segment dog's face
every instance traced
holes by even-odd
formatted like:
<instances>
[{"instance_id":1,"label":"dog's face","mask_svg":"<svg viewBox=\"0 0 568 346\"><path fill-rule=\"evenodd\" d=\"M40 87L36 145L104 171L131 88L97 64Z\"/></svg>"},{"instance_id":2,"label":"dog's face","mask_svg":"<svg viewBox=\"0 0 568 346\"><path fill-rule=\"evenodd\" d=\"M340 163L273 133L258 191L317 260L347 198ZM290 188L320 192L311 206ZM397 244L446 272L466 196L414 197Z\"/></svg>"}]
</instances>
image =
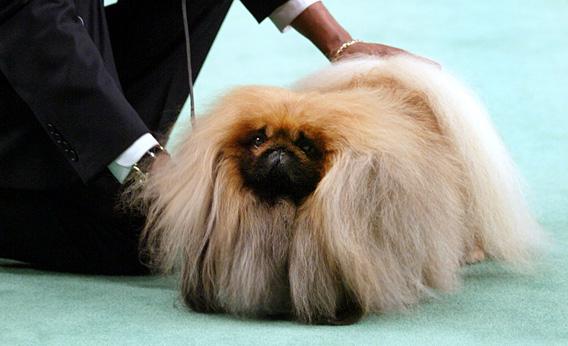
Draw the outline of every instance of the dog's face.
<instances>
[{"instance_id":1,"label":"dog's face","mask_svg":"<svg viewBox=\"0 0 568 346\"><path fill-rule=\"evenodd\" d=\"M257 198L270 203L283 199L289 200L296 204L300 203L315 190L319 182L325 173L327 162L329 158L329 151L326 145L329 140L322 127L314 127L302 121L303 117L289 113L290 109L284 108L263 113L262 108L258 108L249 114L239 117L240 119L227 136L224 145L223 156L233 161L234 166L238 168L238 172L244 187L251 190ZM300 112L318 112L304 107ZM245 109L240 112L250 111Z\"/></svg>"},{"instance_id":2,"label":"dog's face","mask_svg":"<svg viewBox=\"0 0 568 346\"><path fill-rule=\"evenodd\" d=\"M321 143L314 134L308 131L292 127L267 125L247 131L240 139L238 144L240 148L240 172L245 185L254 191L257 196L268 201L274 201L281 198L288 198L297 203L314 191L322 176L324 153Z\"/></svg>"}]
</instances>

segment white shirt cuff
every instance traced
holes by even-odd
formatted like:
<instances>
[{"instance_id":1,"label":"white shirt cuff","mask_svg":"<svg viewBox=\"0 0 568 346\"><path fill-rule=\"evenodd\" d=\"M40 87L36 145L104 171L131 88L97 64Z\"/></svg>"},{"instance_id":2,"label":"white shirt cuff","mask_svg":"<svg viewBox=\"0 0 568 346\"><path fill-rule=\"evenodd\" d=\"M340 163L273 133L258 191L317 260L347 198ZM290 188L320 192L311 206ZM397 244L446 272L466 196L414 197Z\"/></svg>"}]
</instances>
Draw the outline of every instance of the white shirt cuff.
<instances>
[{"instance_id":1,"label":"white shirt cuff","mask_svg":"<svg viewBox=\"0 0 568 346\"><path fill-rule=\"evenodd\" d=\"M269 17L274 24L282 33L290 29L290 25L294 19L295 19L307 8L313 4L321 0L290 0L285 3L274 10Z\"/></svg>"},{"instance_id":2,"label":"white shirt cuff","mask_svg":"<svg viewBox=\"0 0 568 346\"><path fill-rule=\"evenodd\" d=\"M157 140L149 133L146 133L139 138L114 161L108 166L109 169L115 178L121 183L123 183L130 171L133 165L139 161L149 149L159 144Z\"/></svg>"}]
</instances>

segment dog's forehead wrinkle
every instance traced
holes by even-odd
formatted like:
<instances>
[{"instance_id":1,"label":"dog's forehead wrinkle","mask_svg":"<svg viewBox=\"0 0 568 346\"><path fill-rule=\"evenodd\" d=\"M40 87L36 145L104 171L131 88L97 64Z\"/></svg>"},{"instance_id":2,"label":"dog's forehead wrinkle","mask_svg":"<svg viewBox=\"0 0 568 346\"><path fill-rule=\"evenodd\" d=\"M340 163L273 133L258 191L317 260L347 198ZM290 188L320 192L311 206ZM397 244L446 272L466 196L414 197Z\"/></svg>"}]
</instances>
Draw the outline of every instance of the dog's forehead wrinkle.
<instances>
[{"instance_id":1,"label":"dog's forehead wrinkle","mask_svg":"<svg viewBox=\"0 0 568 346\"><path fill-rule=\"evenodd\" d=\"M296 127L284 127L286 126L275 129L274 133L272 137L276 140L278 140L288 142L294 142L298 140L301 130Z\"/></svg>"}]
</instances>

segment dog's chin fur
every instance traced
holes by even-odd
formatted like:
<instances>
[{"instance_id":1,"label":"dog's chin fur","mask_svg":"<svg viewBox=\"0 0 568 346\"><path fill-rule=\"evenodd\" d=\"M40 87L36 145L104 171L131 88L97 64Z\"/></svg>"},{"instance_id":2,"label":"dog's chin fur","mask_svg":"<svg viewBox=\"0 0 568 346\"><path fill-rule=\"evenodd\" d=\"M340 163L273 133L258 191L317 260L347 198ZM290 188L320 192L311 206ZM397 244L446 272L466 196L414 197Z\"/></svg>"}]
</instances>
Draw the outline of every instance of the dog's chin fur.
<instances>
[{"instance_id":1,"label":"dog's chin fur","mask_svg":"<svg viewBox=\"0 0 568 346\"><path fill-rule=\"evenodd\" d=\"M290 316L306 323L350 324L366 314L404 308L437 291L451 291L460 286L459 270L470 252L479 247L490 257L521 267L529 263L542 239L540 230L524 202L519 181L511 160L483 109L464 87L445 72L411 58L402 56L385 60L361 58L336 64L306 78L290 90L268 87L242 87L230 92L185 137L169 162L154 173L141 196L148 206L148 220L143 242L151 257L165 271L180 269L182 299L196 311L227 312L242 316ZM244 133L264 126L291 131L308 131L320 141L324 156L320 181L314 191L300 201L283 198L267 203L245 184L238 166L244 155L237 144Z\"/></svg>"}]
</instances>

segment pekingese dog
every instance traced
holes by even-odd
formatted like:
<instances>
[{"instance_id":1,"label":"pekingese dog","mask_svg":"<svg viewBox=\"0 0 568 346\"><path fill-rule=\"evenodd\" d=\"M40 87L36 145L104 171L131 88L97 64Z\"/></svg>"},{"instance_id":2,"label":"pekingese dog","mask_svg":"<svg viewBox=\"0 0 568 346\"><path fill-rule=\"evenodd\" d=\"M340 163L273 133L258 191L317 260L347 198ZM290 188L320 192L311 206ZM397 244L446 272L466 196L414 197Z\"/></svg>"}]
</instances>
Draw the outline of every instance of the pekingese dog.
<instances>
[{"instance_id":1,"label":"pekingese dog","mask_svg":"<svg viewBox=\"0 0 568 346\"><path fill-rule=\"evenodd\" d=\"M513 163L482 107L467 89L445 72L410 57L400 56L386 59L362 57L335 64L309 76L290 89L260 86L240 87L228 93L185 136L169 162L152 174L141 196L147 206L147 225L143 241L155 262L165 270L179 269L183 302L199 312L224 312L248 317L289 316L305 323L343 324L355 322L366 314L404 308L437 291L451 291L459 286L461 265L488 257L517 265L527 264L541 238L540 229L525 204Z\"/></svg>"}]
</instances>

